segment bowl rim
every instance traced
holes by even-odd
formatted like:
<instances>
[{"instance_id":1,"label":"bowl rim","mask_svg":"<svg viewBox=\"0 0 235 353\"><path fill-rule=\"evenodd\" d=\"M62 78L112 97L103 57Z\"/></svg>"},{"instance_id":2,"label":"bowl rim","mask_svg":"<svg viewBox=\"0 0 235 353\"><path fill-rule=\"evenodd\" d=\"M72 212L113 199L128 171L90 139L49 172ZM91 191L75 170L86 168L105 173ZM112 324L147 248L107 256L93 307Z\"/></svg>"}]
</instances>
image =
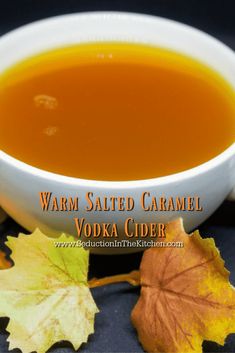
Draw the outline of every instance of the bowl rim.
<instances>
[{"instance_id":1,"label":"bowl rim","mask_svg":"<svg viewBox=\"0 0 235 353\"><path fill-rule=\"evenodd\" d=\"M221 153L215 157L195 167L176 173L164 176L153 178L136 180L122 181L106 181L89 179L85 179L68 176L51 172L32 166L13 157L2 151L0 151L0 160L2 160L10 166L15 168L19 171L27 173L39 178L46 179L50 181L77 186L97 188L116 189L128 189L146 187L162 186L168 184L175 183L189 179L210 171L222 164L235 155L235 143L234 143Z\"/></svg>"}]
</instances>

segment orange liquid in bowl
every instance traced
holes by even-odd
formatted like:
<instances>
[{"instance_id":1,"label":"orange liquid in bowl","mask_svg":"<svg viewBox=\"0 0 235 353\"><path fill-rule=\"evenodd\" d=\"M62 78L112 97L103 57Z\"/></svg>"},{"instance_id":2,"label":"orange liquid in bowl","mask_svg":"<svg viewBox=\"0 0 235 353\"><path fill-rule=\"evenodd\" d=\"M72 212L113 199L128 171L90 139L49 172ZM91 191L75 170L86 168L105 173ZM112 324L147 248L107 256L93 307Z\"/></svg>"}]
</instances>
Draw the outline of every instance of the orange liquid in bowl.
<instances>
[{"instance_id":1,"label":"orange liquid in bowl","mask_svg":"<svg viewBox=\"0 0 235 353\"><path fill-rule=\"evenodd\" d=\"M193 59L180 54L163 49L142 45L123 43L91 43L57 49L40 54L17 64L0 75L0 148L12 156L33 166L49 171L69 176L88 179L116 181L145 179L173 174L199 165L218 155L235 141L235 92L223 78L211 69Z\"/></svg>"}]
</instances>

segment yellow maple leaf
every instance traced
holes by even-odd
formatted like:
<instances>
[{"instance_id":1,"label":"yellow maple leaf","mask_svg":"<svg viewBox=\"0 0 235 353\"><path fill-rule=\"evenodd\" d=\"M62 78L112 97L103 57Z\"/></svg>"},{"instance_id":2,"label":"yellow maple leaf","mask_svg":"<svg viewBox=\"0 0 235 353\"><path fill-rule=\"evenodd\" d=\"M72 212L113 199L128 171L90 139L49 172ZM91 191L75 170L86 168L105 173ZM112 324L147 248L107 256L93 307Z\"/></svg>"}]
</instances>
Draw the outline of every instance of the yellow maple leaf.
<instances>
[{"instance_id":1,"label":"yellow maple leaf","mask_svg":"<svg viewBox=\"0 0 235 353\"><path fill-rule=\"evenodd\" d=\"M7 330L10 334L8 340L10 344L10 349L19 348L24 353L36 352L44 353L55 343L62 340L71 342L76 351L83 342L87 342L89 334L94 333L94 317L98 310L88 287L87 277L88 269L89 252L80 247L76 248L64 247L57 248L54 244L54 240L47 237L37 229L33 234L29 235L20 234L18 238L9 237L7 244L12 251L11 257L15 264L12 268L0 271L0 316L11 318ZM57 241L62 242L70 242L74 239L63 234Z\"/></svg>"},{"instance_id":2,"label":"yellow maple leaf","mask_svg":"<svg viewBox=\"0 0 235 353\"><path fill-rule=\"evenodd\" d=\"M145 251L140 268L141 295L132 312L132 321L138 332L139 339L146 351L151 352L190 353L202 352L202 340L214 341L223 346L225 338L229 334L235 332L235 290L229 282L229 272L225 269L224 264L212 238L202 239L197 231L189 236L183 229L182 220L178 219L167 226L166 242L184 241L184 248L165 248L161 249L153 248Z\"/></svg>"}]
</instances>

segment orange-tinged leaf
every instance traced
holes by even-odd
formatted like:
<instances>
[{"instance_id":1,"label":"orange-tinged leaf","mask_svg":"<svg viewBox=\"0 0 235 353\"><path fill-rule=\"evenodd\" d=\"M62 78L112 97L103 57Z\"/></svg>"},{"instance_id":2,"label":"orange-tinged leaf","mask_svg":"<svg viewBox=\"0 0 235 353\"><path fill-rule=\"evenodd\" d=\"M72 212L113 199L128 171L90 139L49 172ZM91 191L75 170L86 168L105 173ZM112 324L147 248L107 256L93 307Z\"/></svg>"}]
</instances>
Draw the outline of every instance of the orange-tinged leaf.
<instances>
[{"instance_id":1,"label":"orange-tinged leaf","mask_svg":"<svg viewBox=\"0 0 235 353\"><path fill-rule=\"evenodd\" d=\"M5 254L4 252L0 251L0 270L6 269L11 267L11 263L6 259Z\"/></svg>"},{"instance_id":2,"label":"orange-tinged leaf","mask_svg":"<svg viewBox=\"0 0 235 353\"><path fill-rule=\"evenodd\" d=\"M140 267L141 295L132 312L132 321L138 332L139 339L146 351L151 352L189 353L202 352L202 344L203 340L215 341L219 344L224 344L225 337L229 334L235 332L235 290L229 282L229 273L225 268L219 252L212 238L202 239L198 231L190 235L186 234L183 228L182 220L178 219L168 224L166 231L166 242L184 241L184 248L152 248L145 251Z\"/></svg>"}]
</instances>

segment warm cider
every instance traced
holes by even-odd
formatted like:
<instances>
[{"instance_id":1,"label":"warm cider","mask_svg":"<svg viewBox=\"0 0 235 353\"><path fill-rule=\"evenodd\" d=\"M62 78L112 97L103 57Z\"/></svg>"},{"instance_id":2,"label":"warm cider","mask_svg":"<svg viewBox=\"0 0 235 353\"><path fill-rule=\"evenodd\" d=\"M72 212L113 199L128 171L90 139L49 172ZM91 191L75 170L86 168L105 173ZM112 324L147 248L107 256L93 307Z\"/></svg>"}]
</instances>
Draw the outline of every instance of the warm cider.
<instances>
[{"instance_id":1,"label":"warm cider","mask_svg":"<svg viewBox=\"0 0 235 353\"><path fill-rule=\"evenodd\" d=\"M10 155L26 163L39 168L64 175L88 179L115 181L144 179L163 176L189 169L209 160L223 151L235 141L235 92L215 71L190 58L164 49L125 43L94 43L67 47L43 53L19 63L0 75L0 148Z\"/></svg>"}]
</instances>

